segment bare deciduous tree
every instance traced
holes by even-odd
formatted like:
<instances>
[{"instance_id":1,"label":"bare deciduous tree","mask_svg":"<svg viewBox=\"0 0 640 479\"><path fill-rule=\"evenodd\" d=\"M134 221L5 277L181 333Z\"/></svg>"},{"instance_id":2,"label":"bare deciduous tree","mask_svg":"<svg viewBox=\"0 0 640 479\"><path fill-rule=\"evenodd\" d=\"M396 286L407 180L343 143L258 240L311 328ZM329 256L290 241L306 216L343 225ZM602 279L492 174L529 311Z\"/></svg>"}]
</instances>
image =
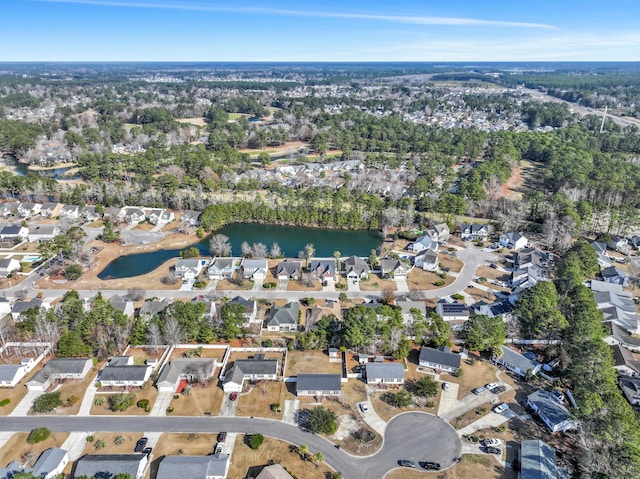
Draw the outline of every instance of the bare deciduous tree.
<instances>
[{"instance_id":1,"label":"bare deciduous tree","mask_svg":"<svg viewBox=\"0 0 640 479\"><path fill-rule=\"evenodd\" d=\"M166 319L166 320L162 329L163 338L166 343L173 346L180 343L184 340L184 333L178 321L174 317L170 317Z\"/></svg>"},{"instance_id":2,"label":"bare deciduous tree","mask_svg":"<svg viewBox=\"0 0 640 479\"><path fill-rule=\"evenodd\" d=\"M271 247L270 253L270 257L274 258L278 258L282 256L282 252L280 247L278 243L274 242Z\"/></svg>"},{"instance_id":3,"label":"bare deciduous tree","mask_svg":"<svg viewBox=\"0 0 640 479\"><path fill-rule=\"evenodd\" d=\"M156 323L150 323L147 330L147 337L146 339L148 344L152 346L159 346L162 342L162 337L160 329ZM159 350L157 348L153 350L154 354Z\"/></svg>"},{"instance_id":4,"label":"bare deciduous tree","mask_svg":"<svg viewBox=\"0 0 640 479\"><path fill-rule=\"evenodd\" d=\"M253 257L258 258L266 258L268 255L268 250L266 245L262 243L254 243L252 247L253 255Z\"/></svg>"},{"instance_id":5,"label":"bare deciduous tree","mask_svg":"<svg viewBox=\"0 0 640 479\"><path fill-rule=\"evenodd\" d=\"M241 253L243 257L248 257L252 256L253 252L251 247L245 240L241 245Z\"/></svg>"},{"instance_id":6,"label":"bare deciduous tree","mask_svg":"<svg viewBox=\"0 0 640 479\"><path fill-rule=\"evenodd\" d=\"M215 234L209 242L209 247L210 251L213 256L230 256L232 248L228 236L221 234Z\"/></svg>"},{"instance_id":7,"label":"bare deciduous tree","mask_svg":"<svg viewBox=\"0 0 640 479\"><path fill-rule=\"evenodd\" d=\"M127 292L127 297L132 301L138 301L144 298L146 293L144 289L140 288L129 288Z\"/></svg>"}]
</instances>

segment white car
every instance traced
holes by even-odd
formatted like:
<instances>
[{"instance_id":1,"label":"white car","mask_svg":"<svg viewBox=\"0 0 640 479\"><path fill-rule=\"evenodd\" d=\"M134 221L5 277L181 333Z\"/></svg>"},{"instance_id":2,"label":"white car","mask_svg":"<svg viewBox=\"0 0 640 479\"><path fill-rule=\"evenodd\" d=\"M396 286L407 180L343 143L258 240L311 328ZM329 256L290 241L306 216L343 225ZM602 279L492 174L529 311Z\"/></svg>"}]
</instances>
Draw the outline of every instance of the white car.
<instances>
[{"instance_id":1,"label":"white car","mask_svg":"<svg viewBox=\"0 0 640 479\"><path fill-rule=\"evenodd\" d=\"M489 383L484 386L487 390L493 389L499 385L496 383Z\"/></svg>"},{"instance_id":2,"label":"white car","mask_svg":"<svg viewBox=\"0 0 640 479\"><path fill-rule=\"evenodd\" d=\"M443 382L442 387L442 388L444 391L448 391L450 388L450 383L446 382Z\"/></svg>"},{"instance_id":3,"label":"white car","mask_svg":"<svg viewBox=\"0 0 640 479\"><path fill-rule=\"evenodd\" d=\"M369 409L366 403L360 403L359 406L360 410L364 413L368 412Z\"/></svg>"},{"instance_id":4,"label":"white car","mask_svg":"<svg viewBox=\"0 0 640 479\"><path fill-rule=\"evenodd\" d=\"M495 447L497 448L502 447L502 440L497 438L488 438L490 439L485 439L482 444L486 447Z\"/></svg>"},{"instance_id":5,"label":"white car","mask_svg":"<svg viewBox=\"0 0 640 479\"><path fill-rule=\"evenodd\" d=\"M501 403L494 407L493 410L496 413L502 413L508 410L509 409L509 405L506 403Z\"/></svg>"}]
</instances>

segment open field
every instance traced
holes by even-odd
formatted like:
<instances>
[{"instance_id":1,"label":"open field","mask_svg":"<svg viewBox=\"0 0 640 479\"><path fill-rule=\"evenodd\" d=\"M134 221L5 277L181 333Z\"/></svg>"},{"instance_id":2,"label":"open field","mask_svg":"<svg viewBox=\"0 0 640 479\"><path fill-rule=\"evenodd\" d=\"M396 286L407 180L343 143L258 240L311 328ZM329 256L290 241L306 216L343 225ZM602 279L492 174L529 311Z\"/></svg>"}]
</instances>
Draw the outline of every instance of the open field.
<instances>
[{"instance_id":1,"label":"open field","mask_svg":"<svg viewBox=\"0 0 640 479\"><path fill-rule=\"evenodd\" d=\"M287 390L287 386L284 382L272 381L259 381L251 387L250 391L246 393L241 393L238 398L236 416L261 417L278 420L282 419L282 411L284 407L284 401L287 399L293 399L296 397ZM270 408L270 404L280 403L280 413L274 413Z\"/></svg>"},{"instance_id":2,"label":"open field","mask_svg":"<svg viewBox=\"0 0 640 479\"><path fill-rule=\"evenodd\" d=\"M386 475L384 479L423 479L431 477L437 477L437 479L468 479L472 478L493 479L515 479L518 474L509 475L514 472L505 472L505 468L493 457L489 455L479 454L465 454L459 463L452 468L435 474L424 471L412 470L405 468L399 468Z\"/></svg>"},{"instance_id":3,"label":"open field","mask_svg":"<svg viewBox=\"0 0 640 479\"><path fill-rule=\"evenodd\" d=\"M207 124L204 119L204 118L200 117L197 117L193 118L182 118L175 120L181 123L191 124L197 126L206 126Z\"/></svg>"},{"instance_id":4,"label":"open field","mask_svg":"<svg viewBox=\"0 0 640 479\"><path fill-rule=\"evenodd\" d=\"M0 450L0 465L4 466L13 461L24 461L26 458L31 465L35 462L42 452L52 447L60 447L69 435L69 433L63 432L52 432L49 438L42 442L31 445L26 442L29 433L14 433L9 440Z\"/></svg>"},{"instance_id":5,"label":"open field","mask_svg":"<svg viewBox=\"0 0 640 479\"><path fill-rule=\"evenodd\" d=\"M264 442L258 450L254 450L245 444L245 435L238 435L235 446L233 459L227 477L229 479L244 479L250 477L255 477L264 466L274 463L279 463L288 470L291 474L300 479L326 479L332 470L324 462L318 468L311 458L302 459L295 446L266 436ZM310 458L315 451L309 451Z\"/></svg>"},{"instance_id":6,"label":"open field","mask_svg":"<svg viewBox=\"0 0 640 479\"><path fill-rule=\"evenodd\" d=\"M288 353L285 376L295 376L301 373L326 373L341 374L341 362L329 362L328 354L323 351L310 350L308 351L292 351Z\"/></svg>"},{"instance_id":7,"label":"open field","mask_svg":"<svg viewBox=\"0 0 640 479\"><path fill-rule=\"evenodd\" d=\"M224 394L221 388L217 387L215 379L207 388L197 384L193 384L189 395L182 394L178 395L178 399L172 399L169 407L173 409L172 415L179 416L198 416L207 414L216 415L219 413Z\"/></svg>"}]
</instances>

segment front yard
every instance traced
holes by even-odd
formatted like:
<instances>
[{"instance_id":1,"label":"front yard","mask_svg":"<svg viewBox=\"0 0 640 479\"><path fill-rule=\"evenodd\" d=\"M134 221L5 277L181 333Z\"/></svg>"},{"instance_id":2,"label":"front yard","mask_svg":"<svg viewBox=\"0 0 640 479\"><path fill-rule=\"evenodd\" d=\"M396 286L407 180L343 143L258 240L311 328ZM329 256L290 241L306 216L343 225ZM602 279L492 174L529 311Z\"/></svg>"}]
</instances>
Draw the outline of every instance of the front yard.
<instances>
[{"instance_id":1,"label":"front yard","mask_svg":"<svg viewBox=\"0 0 640 479\"><path fill-rule=\"evenodd\" d=\"M382 279L377 275L373 273L369 275L368 279L358 281L361 291L397 291L397 286L396 282L392 279Z\"/></svg>"},{"instance_id":2,"label":"front yard","mask_svg":"<svg viewBox=\"0 0 640 479\"><path fill-rule=\"evenodd\" d=\"M132 454L137 440L144 436L144 433L126 432L96 432L87 438L92 440L87 442L84 449L83 454Z\"/></svg>"},{"instance_id":3,"label":"front yard","mask_svg":"<svg viewBox=\"0 0 640 479\"><path fill-rule=\"evenodd\" d=\"M444 287L454 282L455 278L448 274L444 279L437 274L432 272L425 271L419 268L414 268L407 276L407 283L410 290L415 291L431 290ZM443 285L439 283L443 281Z\"/></svg>"},{"instance_id":4,"label":"front yard","mask_svg":"<svg viewBox=\"0 0 640 479\"><path fill-rule=\"evenodd\" d=\"M153 385L153 380L149 380L142 388L131 388L127 389L109 388L102 388L96 395L90 411L90 415L117 415L121 416L132 415L148 415L148 412L143 408L137 406L138 401L143 400L148 400L148 410L152 409L155 401L158 395L158 391ZM110 398L116 396L121 393L128 394L130 393L134 395L133 405L129 407L124 411L111 411L109 404Z\"/></svg>"},{"instance_id":5,"label":"front yard","mask_svg":"<svg viewBox=\"0 0 640 479\"><path fill-rule=\"evenodd\" d=\"M287 399L293 399L296 397L287 390L287 386L284 382L274 381L259 381L251 386L249 392L240 394L237 400L238 402L235 416L261 417L280 420L282 418L284 407L284 401ZM280 405L280 412L273 412L270 406L276 403Z\"/></svg>"},{"instance_id":6,"label":"front yard","mask_svg":"<svg viewBox=\"0 0 640 479\"><path fill-rule=\"evenodd\" d=\"M213 381L207 388L197 384L192 385L189 394L178 394L178 399L173 398L168 408L174 408L170 415L181 416L218 415L224 395L222 389L216 386L217 381Z\"/></svg>"},{"instance_id":7,"label":"front yard","mask_svg":"<svg viewBox=\"0 0 640 479\"><path fill-rule=\"evenodd\" d=\"M30 433L14 433L11 437L0 450L0 465L4 466L12 461L27 462L33 465L42 452L52 447L60 447L68 437L70 433L62 432L52 432L49 438L42 442L35 444L27 444L27 438Z\"/></svg>"},{"instance_id":8,"label":"front yard","mask_svg":"<svg viewBox=\"0 0 640 479\"><path fill-rule=\"evenodd\" d=\"M481 454L466 454L462 456L461 461L452 468L437 474L437 476L427 475L423 472L416 470L411 470L404 468L399 468L389 473L384 479L425 479L425 477L437 477L437 479L467 479L471 478L494 479L516 479L517 475L510 468L506 473L504 467L492 456Z\"/></svg>"}]
</instances>

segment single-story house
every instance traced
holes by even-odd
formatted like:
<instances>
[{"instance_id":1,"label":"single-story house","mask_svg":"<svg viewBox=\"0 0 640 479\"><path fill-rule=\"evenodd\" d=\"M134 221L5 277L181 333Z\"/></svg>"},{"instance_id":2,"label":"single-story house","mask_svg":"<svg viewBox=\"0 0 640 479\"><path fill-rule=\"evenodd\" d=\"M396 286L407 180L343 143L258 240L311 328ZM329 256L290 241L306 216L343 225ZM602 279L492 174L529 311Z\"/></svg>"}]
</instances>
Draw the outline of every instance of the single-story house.
<instances>
[{"instance_id":1,"label":"single-story house","mask_svg":"<svg viewBox=\"0 0 640 479\"><path fill-rule=\"evenodd\" d=\"M256 477L255 479L294 479L280 464L274 464L264 467Z\"/></svg>"},{"instance_id":2,"label":"single-story house","mask_svg":"<svg viewBox=\"0 0 640 479\"><path fill-rule=\"evenodd\" d=\"M427 230L425 233L431 237L431 239L440 243L446 243L450 236L450 229L446 223L441 223L435 225Z\"/></svg>"},{"instance_id":3,"label":"single-story house","mask_svg":"<svg viewBox=\"0 0 640 479\"><path fill-rule=\"evenodd\" d=\"M18 209L18 215L23 218L30 218L39 214L41 210L42 206L41 204L35 203L24 202L19 204Z\"/></svg>"},{"instance_id":4,"label":"single-story house","mask_svg":"<svg viewBox=\"0 0 640 479\"><path fill-rule=\"evenodd\" d=\"M236 360L231 368L226 372L223 382L223 388L225 392L241 392L245 380L276 380L278 376L278 370L279 364L277 359L265 359L264 354L257 354L254 358L248 359Z\"/></svg>"},{"instance_id":5,"label":"single-story house","mask_svg":"<svg viewBox=\"0 0 640 479\"><path fill-rule=\"evenodd\" d=\"M220 453L206 456L165 456L160 462L156 476L156 479L226 479L229 466L229 455Z\"/></svg>"},{"instance_id":6,"label":"single-story house","mask_svg":"<svg viewBox=\"0 0 640 479\"><path fill-rule=\"evenodd\" d=\"M329 260L315 259L311 261L310 273L312 278L317 280L324 281L336 281L336 275L335 260Z\"/></svg>"},{"instance_id":7,"label":"single-story house","mask_svg":"<svg viewBox=\"0 0 640 479\"><path fill-rule=\"evenodd\" d=\"M133 302L118 295L113 295L115 296L110 297L108 301L115 309L123 313L126 317L132 318L135 311L135 307Z\"/></svg>"},{"instance_id":8,"label":"single-story house","mask_svg":"<svg viewBox=\"0 0 640 479\"><path fill-rule=\"evenodd\" d=\"M213 377L215 369L215 359L190 358L188 359L175 359L164 366L156 383L156 386L159 392L175 392L177 389L181 380L194 381L202 378L209 379Z\"/></svg>"},{"instance_id":9,"label":"single-story house","mask_svg":"<svg viewBox=\"0 0 640 479\"><path fill-rule=\"evenodd\" d=\"M528 377L536 375L540 371L542 364L525 356L514 350L506 346L502 346L502 356L497 359L497 363L505 367L509 370L522 377Z\"/></svg>"},{"instance_id":10,"label":"single-story house","mask_svg":"<svg viewBox=\"0 0 640 479\"><path fill-rule=\"evenodd\" d=\"M31 358L22 358L19 364L0 364L0 387L14 387L36 366L36 362Z\"/></svg>"},{"instance_id":11,"label":"single-story house","mask_svg":"<svg viewBox=\"0 0 640 479\"><path fill-rule=\"evenodd\" d=\"M150 209L148 216L149 222L154 225L167 224L174 221L175 217L173 211L168 211L164 209Z\"/></svg>"},{"instance_id":12,"label":"single-story house","mask_svg":"<svg viewBox=\"0 0 640 479\"><path fill-rule=\"evenodd\" d=\"M17 259L13 258L4 258L0 260L0 277L5 278L12 274L15 271L20 271L21 267L20 263Z\"/></svg>"},{"instance_id":13,"label":"single-story house","mask_svg":"<svg viewBox=\"0 0 640 479\"><path fill-rule=\"evenodd\" d=\"M635 407L640 406L640 378L620 377L618 381L619 381L619 386L628 402Z\"/></svg>"},{"instance_id":14,"label":"single-story house","mask_svg":"<svg viewBox=\"0 0 640 479\"><path fill-rule=\"evenodd\" d=\"M219 280L232 278L235 271L235 259L231 257L218 257L213 259L213 260L209 266L207 271L209 279L214 280Z\"/></svg>"},{"instance_id":15,"label":"single-story house","mask_svg":"<svg viewBox=\"0 0 640 479\"><path fill-rule=\"evenodd\" d=\"M522 441L519 454L520 474L520 479L569 479L568 471L562 468L557 464L556 453L554 449L540 439Z\"/></svg>"},{"instance_id":16,"label":"single-story house","mask_svg":"<svg viewBox=\"0 0 640 479\"><path fill-rule=\"evenodd\" d=\"M382 276L386 278L393 277L403 277L407 275L410 269L402 260L384 258L380 260L380 267Z\"/></svg>"},{"instance_id":17,"label":"single-story house","mask_svg":"<svg viewBox=\"0 0 640 479\"><path fill-rule=\"evenodd\" d=\"M52 202L47 202L42 205L40 212L40 215L45 218L54 218L58 216L64 205L60 203Z\"/></svg>"},{"instance_id":18,"label":"single-story house","mask_svg":"<svg viewBox=\"0 0 640 479\"><path fill-rule=\"evenodd\" d=\"M60 210L58 215L60 219L72 220L76 220L80 218L80 209L78 205L64 205Z\"/></svg>"},{"instance_id":19,"label":"single-story house","mask_svg":"<svg viewBox=\"0 0 640 479\"><path fill-rule=\"evenodd\" d=\"M291 302L281 307L273 306L271 309L269 317L266 322L266 329L270 331L296 332L297 328L300 310L298 302Z\"/></svg>"},{"instance_id":20,"label":"single-story house","mask_svg":"<svg viewBox=\"0 0 640 479\"><path fill-rule=\"evenodd\" d=\"M69 458L66 450L55 447L43 451L36 462L32 467L23 467L22 463L18 461L11 462L6 468L0 468L0 478L11 478L20 473L31 474L33 478L44 479L52 479L61 475L66 466L69 462Z\"/></svg>"},{"instance_id":21,"label":"single-story house","mask_svg":"<svg viewBox=\"0 0 640 479\"><path fill-rule=\"evenodd\" d=\"M520 233L511 231L501 234L499 240L499 244L504 247L511 249L516 250L527 247L528 243L528 239Z\"/></svg>"},{"instance_id":22,"label":"single-story house","mask_svg":"<svg viewBox=\"0 0 640 479\"><path fill-rule=\"evenodd\" d=\"M593 241L589 243L595 251L597 256L598 264L600 268L607 268L612 266L613 262L611 258L609 258L607 251L607 244L600 242Z\"/></svg>"},{"instance_id":23,"label":"single-story house","mask_svg":"<svg viewBox=\"0 0 640 479\"><path fill-rule=\"evenodd\" d=\"M426 315L426 304L422 301L416 301L404 299L400 299L396 301L396 307L399 307L401 310L404 325L412 324L414 320L414 316L412 310L417 310L424 318Z\"/></svg>"},{"instance_id":24,"label":"single-story house","mask_svg":"<svg viewBox=\"0 0 640 479\"><path fill-rule=\"evenodd\" d=\"M439 246L437 240L432 238L428 233L416 239L416 241L408 246L408 250L417 253L427 250L437 252Z\"/></svg>"},{"instance_id":25,"label":"single-story house","mask_svg":"<svg viewBox=\"0 0 640 479\"><path fill-rule=\"evenodd\" d=\"M268 273L268 263L267 259L245 259L242 264L243 272L243 277L246 279L251 279L255 281L259 281L265 279Z\"/></svg>"},{"instance_id":26,"label":"single-story house","mask_svg":"<svg viewBox=\"0 0 640 479\"><path fill-rule=\"evenodd\" d=\"M630 282L629 276L621 269L615 266L611 266L601 270L601 275L604 281L610 283L619 284L623 286L629 286Z\"/></svg>"},{"instance_id":27,"label":"single-story house","mask_svg":"<svg viewBox=\"0 0 640 479\"><path fill-rule=\"evenodd\" d=\"M290 280L288 279L299 280L301 277L301 268L302 264L300 261L296 261L288 259L283 260L276 267L276 276L278 280Z\"/></svg>"},{"instance_id":28,"label":"single-story house","mask_svg":"<svg viewBox=\"0 0 640 479\"><path fill-rule=\"evenodd\" d=\"M37 242L47 240L51 240L61 233L60 228L56 225L33 225L28 227L28 232L27 237L29 242Z\"/></svg>"},{"instance_id":29,"label":"single-story house","mask_svg":"<svg viewBox=\"0 0 640 479\"><path fill-rule=\"evenodd\" d=\"M296 396L301 397L328 396L339 396L341 392L341 378L340 374L298 374L296 385Z\"/></svg>"},{"instance_id":30,"label":"single-story house","mask_svg":"<svg viewBox=\"0 0 640 479\"><path fill-rule=\"evenodd\" d=\"M9 203L0 204L0 216L5 217L5 218L9 216L17 215L20 203L16 202L7 202Z\"/></svg>"},{"instance_id":31,"label":"single-story house","mask_svg":"<svg viewBox=\"0 0 640 479\"><path fill-rule=\"evenodd\" d=\"M527 396L527 403L537 414L549 429L553 432L559 432L574 428L576 425L575 421L571 419L571 415L565 406L558 402L550 392L543 390L539 390Z\"/></svg>"},{"instance_id":32,"label":"single-story house","mask_svg":"<svg viewBox=\"0 0 640 479\"><path fill-rule=\"evenodd\" d=\"M138 313L139 317L146 317L150 318L154 316L159 316L171 303L170 299L164 298L160 300L147 300L143 302Z\"/></svg>"},{"instance_id":33,"label":"single-story house","mask_svg":"<svg viewBox=\"0 0 640 479\"><path fill-rule=\"evenodd\" d=\"M240 304L245 309L244 320L244 324L245 326L256 321L257 308L255 300L248 300L243 298L239 296L236 296L227 303L230 304Z\"/></svg>"},{"instance_id":34,"label":"single-story house","mask_svg":"<svg viewBox=\"0 0 640 479\"><path fill-rule=\"evenodd\" d=\"M98 379L103 386L114 387L141 387L146 383L150 376L152 371L152 367L148 365L135 365L133 356L118 356L111 359L98 375Z\"/></svg>"},{"instance_id":35,"label":"single-story house","mask_svg":"<svg viewBox=\"0 0 640 479\"><path fill-rule=\"evenodd\" d=\"M28 228L20 225L6 225L1 227L0 228L0 240L4 241L23 240L27 238L29 232Z\"/></svg>"},{"instance_id":36,"label":"single-story house","mask_svg":"<svg viewBox=\"0 0 640 479\"><path fill-rule=\"evenodd\" d=\"M81 216L85 221L89 222L93 222L98 220L103 216L96 210L96 206L90 205L88 205L83 208L81 212Z\"/></svg>"},{"instance_id":37,"label":"single-story house","mask_svg":"<svg viewBox=\"0 0 640 479\"><path fill-rule=\"evenodd\" d=\"M614 367L620 376L640 376L640 362L634 358L632 352L626 348L616 344L611 346L614 362Z\"/></svg>"},{"instance_id":38,"label":"single-story house","mask_svg":"<svg viewBox=\"0 0 640 479\"><path fill-rule=\"evenodd\" d=\"M487 224L463 224L461 227L461 238L463 241L476 240L484 241L488 238L489 230Z\"/></svg>"},{"instance_id":39,"label":"single-story house","mask_svg":"<svg viewBox=\"0 0 640 479\"><path fill-rule=\"evenodd\" d=\"M355 256L351 256L344 259L342 262L345 272L346 277L350 279L363 279L367 278L371 270L369 265L367 261L359 257Z\"/></svg>"},{"instance_id":40,"label":"single-story house","mask_svg":"<svg viewBox=\"0 0 640 479\"><path fill-rule=\"evenodd\" d=\"M131 224L140 223L146 219L146 215L142 209L135 207L125 208L124 215L124 219L127 223Z\"/></svg>"},{"instance_id":41,"label":"single-story house","mask_svg":"<svg viewBox=\"0 0 640 479\"><path fill-rule=\"evenodd\" d=\"M366 382L368 384L403 384L405 379L404 366L400 363L369 362L365 364Z\"/></svg>"},{"instance_id":42,"label":"single-story house","mask_svg":"<svg viewBox=\"0 0 640 479\"><path fill-rule=\"evenodd\" d=\"M439 266L439 262L437 254L433 251L428 249L417 254L413 259L415 266L422 269L426 271L434 271L438 270Z\"/></svg>"},{"instance_id":43,"label":"single-story house","mask_svg":"<svg viewBox=\"0 0 640 479\"><path fill-rule=\"evenodd\" d=\"M88 454L77 461L73 476L75 478L79 478L84 476L92 478L112 478L120 474L128 474L133 479L142 479L148 462L148 456L145 454Z\"/></svg>"},{"instance_id":44,"label":"single-story house","mask_svg":"<svg viewBox=\"0 0 640 479\"><path fill-rule=\"evenodd\" d=\"M466 321L470 319L470 310L468 306L463 303L452 302L450 303L440 299L436 305L435 309L437 314L441 316L445 321Z\"/></svg>"},{"instance_id":45,"label":"single-story house","mask_svg":"<svg viewBox=\"0 0 640 479\"><path fill-rule=\"evenodd\" d=\"M12 308L11 303L8 299L0 297L0 318L4 318L7 315L11 313Z\"/></svg>"},{"instance_id":46,"label":"single-story house","mask_svg":"<svg viewBox=\"0 0 640 479\"><path fill-rule=\"evenodd\" d=\"M627 239L619 236L611 235L609 241L607 241L607 247L612 250L620 252L624 254L628 254L630 252L630 248L629 243Z\"/></svg>"},{"instance_id":47,"label":"single-story house","mask_svg":"<svg viewBox=\"0 0 640 479\"><path fill-rule=\"evenodd\" d=\"M69 379L83 379L93 366L93 362L92 358L61 358L59 359L52 359L48 361L42 369L34 374L29 381L27 381L26 386L29 391L44 391L52 384L54 380Z\"/></svg>"},{"instance_id":48,"label":"single-story house","mask_svg":"<svg viewBox=\"0 0 640 479\"><path fill-rule=\"evenodd\" d=\"M178 259L175 266L175 274L179 277L184 279L189 280L197 278L207 264L207 260L203 259L195 258L191 258L187 259Z\"/></svg>"},{"instance_id":49,"label":"single-story house","mask_svg":"<svg viewBox=\"0 0 640 479\"><path fill-rule=\"evenodd\" d=\"M199 218L202 212L193 210L187 210L183 212L180 218L180 221L185 223L191 226L199 226Z\"/></svg>"},{"instance_id":50,"label":"single-story house","mask_svg":"<svg viewBox=\"0 0 640 479\"><path fill-rule=\"evenodd\" d=\"M440 370L452 373L456 373L460 369L461 361L460 355L451 352L449 346L441 346L437 349L428 347L422 347L420 351L419 360L419 366L424 367L431 368L435 370Z\"/></svg>"},{"instance_id":51,"label":"single-story house","mask_svg":"<svg viewBox=\"0 0 640 479\"><path fill-rule=\"evenodd\" d=\"M500 315L505 321L511 319L513 306L507 298L493 303L480 302L473 305L473 313L479 315L485 315L493 318Z\"/></svg>"},{"instance_id":52,"label":"single-story house","mask_svg":"<svg viewBox=\"0 0 640 479\"><path fill-rule=\"evenodd\" d=\"M29 300L20 301L16 301L13 305L11 311L11 315L14 322L19 322L21 319L20 315L28 310L32 308L43 308L48 309L51 307L50 303L44 301L38 298L33 298Z\"/></svg>"}]
</instances>

